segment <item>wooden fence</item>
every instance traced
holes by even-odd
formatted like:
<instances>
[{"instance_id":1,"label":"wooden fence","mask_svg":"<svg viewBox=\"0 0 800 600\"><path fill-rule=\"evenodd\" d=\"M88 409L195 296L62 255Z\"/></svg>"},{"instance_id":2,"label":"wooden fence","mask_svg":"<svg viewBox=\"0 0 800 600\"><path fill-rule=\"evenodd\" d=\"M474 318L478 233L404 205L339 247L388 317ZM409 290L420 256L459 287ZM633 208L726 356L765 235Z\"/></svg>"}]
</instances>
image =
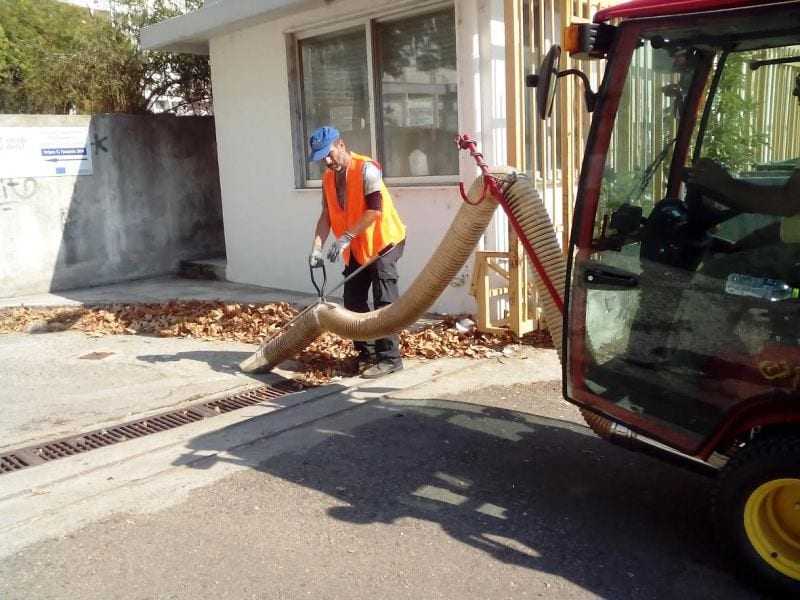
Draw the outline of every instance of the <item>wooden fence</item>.
<instances>
[{"instance_id":1,"label":"wooden fence","mask_svg":"<svg viewBox=\"0 0 800 600\"><path fill-rule=\"evenodd\" d=\"M761 162L774 162L800 158L800 111L792 94L800 84L797 79L800 75L800 65L796 63L787 63L769 68L763 67L754 71L747 68L746 100L755 103L756 107L749 124L749 133L772 132L772 134L760 148L757 158ZM786 48L772 49L759 52L755 59L764 60L800 56L800 45Z\"/></svg>"},{"instance_id":2,"label":"wooden fence","mask_svg":"<svg viewBox=\"0 0 800 600\"><path fill-rule=\"evenodd\" d=\"M507 111L507 162L531 177L545 204L563 248L568 246L576 188L591 117L585 107L583 84L573 76L560 79L552 117L545 122L536 118L535 89L525 88L524 75L537 71L542 59L553 44L561 44L563 28L574 22L589 22L596 11L615 2L611 0L505 0ZM520 335L543 326L540 303L533 284L535 276L513 231L509 231L507 250L478 253L473 287L479 306L478 323L481 330L492 331L499 327L508 328ZM563 53L561 68L581 68L589 77L594 89L598 88L605 61L575 61ZM489 276L490 272L494 274L494 286Z\"/></svg>"}]
</instances>

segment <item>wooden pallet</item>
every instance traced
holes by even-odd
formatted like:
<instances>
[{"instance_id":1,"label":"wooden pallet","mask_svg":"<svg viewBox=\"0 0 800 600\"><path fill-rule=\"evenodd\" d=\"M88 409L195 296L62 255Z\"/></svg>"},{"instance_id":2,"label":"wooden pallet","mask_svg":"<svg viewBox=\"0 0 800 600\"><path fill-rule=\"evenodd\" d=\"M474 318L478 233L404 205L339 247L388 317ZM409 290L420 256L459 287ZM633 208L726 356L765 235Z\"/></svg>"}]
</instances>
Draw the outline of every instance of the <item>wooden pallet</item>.
<instances>
[{"instance_id":1,"label":"wooden pallet","mask_svg":"<svg viewBox=\"0 0 800 600\"><path fill-rule=\"evenodd\" d=\"M470 290L478 305L476 317L476 327L480 332L502 334L511 330L518 338L540 328L541 320L540 309L536 308L537 304L536 294L527 269L524 251L514 235L509 240L512 251L476 251ZM494 301L501 298L506 299L509 307L503 316L493 316Z\"/></svg>"}]
</instances>

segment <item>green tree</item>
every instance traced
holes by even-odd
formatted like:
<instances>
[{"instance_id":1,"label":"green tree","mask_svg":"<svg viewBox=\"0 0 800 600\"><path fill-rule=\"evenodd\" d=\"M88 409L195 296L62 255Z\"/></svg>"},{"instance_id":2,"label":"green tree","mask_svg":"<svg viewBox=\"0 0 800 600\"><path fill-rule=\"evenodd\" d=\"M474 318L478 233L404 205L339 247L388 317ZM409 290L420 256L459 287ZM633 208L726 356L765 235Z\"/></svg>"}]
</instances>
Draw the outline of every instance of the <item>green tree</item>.
<instances>
[{"instance_id":1,"label":"green tree","mask_svg":"<svg viewBox=\"0 0 800 600\"><path fill-rule=\"evenodd\" d=\"M52 0L4 0L0 5L0 75L0 112L38 113L92 112L139 109L129 91L141 76L137 69L135 45L105 19L91 15L88 11Z\"/></svg>"},{"instance_id":2,"label":"green tree","mask_svg":"<svg viewBox=\"0 0 800 600\"><path fill-rule=\"evenodd\" d=\"M703 155L721 162L734 172L751 167L755 161L759 150L767 144L767 134L753 130L753 117L758 105L744 93L748 84L748 64L752 54L748 52L735 52L728 55L715 97L704 139Z\"/></svg>"},{"instance_id":3,"label":"green tree","mask_svg":"<svg viewBox=\"0 0 800 600\"><path fill-rule=\"evenodd\" d=\"M187 103L210 98L210 78L207 58L139 50L138 37L141 27L181 13L170 1L158 0L149 8L140 0L117 0L114 20L93 15L85 9L52 0L1 0L0 5L0 112L61 114L73 111L80 113L115 112L141 113L151 110L156 100L164 95L182 98ZM199 7L202 0L187 0L187 10Z\"/></svg>"},{"instance_id":4,"label":"green tree","mask_svg":"<svg viewBox=\"0 0 800 600\"><path fill-rule=\"evenodd\" d=\"M211 82L209 61L207 56L151 51L139 51L138 58L142 65L141 94L146 110L152 110L154 103L161 97L179 98L185 106L209 106L211 99ZM173 0L115 0L115 27L130 38L138 40L142 29L147 26L202 8L204 0L184 0L180 6Z\"/></svg>"}]
</instances>

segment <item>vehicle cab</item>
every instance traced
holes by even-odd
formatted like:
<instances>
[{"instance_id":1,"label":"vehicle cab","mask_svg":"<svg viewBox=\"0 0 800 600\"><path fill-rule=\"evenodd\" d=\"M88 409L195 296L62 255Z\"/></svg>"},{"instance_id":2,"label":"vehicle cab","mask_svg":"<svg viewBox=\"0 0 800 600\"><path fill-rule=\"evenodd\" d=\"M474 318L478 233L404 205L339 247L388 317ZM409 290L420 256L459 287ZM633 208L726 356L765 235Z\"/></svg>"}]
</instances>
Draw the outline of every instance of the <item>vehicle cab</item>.
<instances>
[{"instance_id":1,"label":"vehicle cab","mask_svg":"<svg viewBox=\"0 0 800 600\"><path fill-rule=\"evenodd\" d=\"M574 26L564 38L574 56L608 61L599 91L587 90L587 106L594 111L578 189L569 253L564 348L565 396L602 421L619 424L696 460L723 465L714 513L722 538L748 573L778 593L800 592L800 2L763 2L727 0L643 0L617 5L597 13L594 24ZM548 113L554 81L568 73L559 70L557 48L545 60L536 80L540 115Z\"/></svg>"}]
</instances>

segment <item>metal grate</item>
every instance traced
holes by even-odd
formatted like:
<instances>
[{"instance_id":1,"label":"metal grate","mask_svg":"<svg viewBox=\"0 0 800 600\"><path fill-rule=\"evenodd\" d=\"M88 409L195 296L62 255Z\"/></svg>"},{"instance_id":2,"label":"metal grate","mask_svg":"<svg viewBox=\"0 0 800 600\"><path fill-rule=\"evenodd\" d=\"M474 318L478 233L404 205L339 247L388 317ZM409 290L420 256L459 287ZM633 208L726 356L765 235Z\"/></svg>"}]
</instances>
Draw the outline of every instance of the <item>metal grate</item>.
<instances>
[{"instance_id":1,"label":"metal grate","mask_svg":"<svg viewBox=\"0 0 800 600\"><path fill-rule=\"evenodd\" d=\"M228 412L277 398L286 394L288 392L276 386L265 386L251 390L229 397L210 402L203 405L206 408L218 414Z\"/></svg>"},{"instance_id":2,"label":"metal grate","mask_svg":"<svg viewBox=\"0 0 800 600\"><path fill-rule=\"evenodd\" d=\"M267 385L209 402L201 402L188 407L98 430L49 442L45 444L13 450L0 456L0 474L14 472L28 467L133 439L172 429L194 422L242 408L278 398L302 390L302 385L292 380L287 380L273 385ZM20 458L25 454L35 457L33 461Z\"/></svg>"},{"instance_id":3,"label":"metal grate","mask_svg":"<svg viewBox=\"0 0 800 600\"><path fill-rule=\"evenodd\" d=\"M45 444L36 448L34 453L45 461L49 461L89 451L98 448L168 430L193 422L201 420L207 416L195 410L188 409L155 416L113 427Z\"/></svg>"},{"instance_id":4,"label":"metal grate","mask_svg":"<svg viewBox=\"0 0 800 600\"><path fill-rule=\"evenodd\" d=\"M8 454L0 456L0 473L7 473L19 470L29 466L28 463L15 454Z\"/></svg>"}]
</instances>

